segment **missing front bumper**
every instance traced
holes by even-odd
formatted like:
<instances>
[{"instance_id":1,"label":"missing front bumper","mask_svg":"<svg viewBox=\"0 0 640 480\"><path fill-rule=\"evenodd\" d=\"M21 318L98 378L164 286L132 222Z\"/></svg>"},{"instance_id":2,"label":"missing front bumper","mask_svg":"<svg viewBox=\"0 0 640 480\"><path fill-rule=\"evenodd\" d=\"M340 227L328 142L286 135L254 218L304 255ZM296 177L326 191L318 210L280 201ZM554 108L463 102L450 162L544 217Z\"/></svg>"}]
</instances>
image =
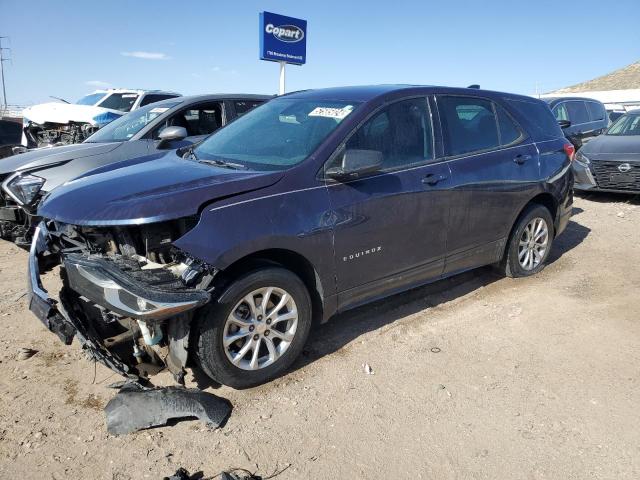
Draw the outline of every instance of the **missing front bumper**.
<instances>
[{"instance_id":1,"label":"missing front bumper","mask_svg":"<svg viewBox=\"0 0 640 480\"><path fill-rule=\"evenodd\" d=\"M63 306L49 296L41 283L39 262L48 250L46 226L42 222L35 230L29 256L28 271L28 282L29 308L35 315L51 332L56 334L65 345L70 345L75 336L90 357L125 377L138 380L138 376L133 369L111 353L102 345L100 339L94 337L88 327L79 319L68 313Z\"/></svg>"},{"instance_id":2,"label":"missing front bumper","mask_svg":"<svg viewBox=\"0 0 640 480\"><path fill-rule=\"evenodd\" d=\"M174 277L173 291L163 282L154 284L144 280L166 280L161 272L150 270L139 270L124 271L108 258L79 254L63 255L63 277L64 285L59 294L59 301L53 299L43 287L40 277L40 269L49 260L59 258L52 255L47 226L43 222L36 228L30 251L28 279L29 291L29 308L49 330L56 334L68 346L76 337L91 357L124 376L138 380L149 373L149 367L165 365L180 379L188 356L189 315L183 313L209 301L208 291L183 288L179 288ZM156 347L156 343L148 342L140 325L148 321L153 321L159 331L165 330L166 335L163 344ZM137 319L140 330L133 327L123 331L127 324L127 318ZM142 357L149 360L152 364L145 363ZM144 343L139 340L141 333Z\"/></svg>"},{"instance_id":3,"label":"missing front bumper","mask_svg":"<svg viewBox=\"0 0 640 480\"><path fill-rule=\"evenodd\" d=\"M71 254L64 257L64 264L70 287L79 294L94 303L123 316L145 321L158 321L181 314L205 304L209 299L209 293L203 290L171 290L138 281L131 275L121 270L109 260L102 258L92 258L85 255Z\"/></svg>"}]
</instances>

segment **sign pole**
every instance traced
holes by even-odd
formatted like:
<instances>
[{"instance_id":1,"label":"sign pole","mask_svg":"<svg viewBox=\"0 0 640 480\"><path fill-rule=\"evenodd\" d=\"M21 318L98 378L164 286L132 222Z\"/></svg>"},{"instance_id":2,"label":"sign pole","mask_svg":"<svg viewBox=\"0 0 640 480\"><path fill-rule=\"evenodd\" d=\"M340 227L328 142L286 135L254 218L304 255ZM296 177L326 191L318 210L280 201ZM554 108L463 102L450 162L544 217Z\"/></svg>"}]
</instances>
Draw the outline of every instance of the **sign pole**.
<instances>
[{"instance_id":1,"label":"sign pole","mask_svg":"<svg viewBox=\"0 0 640 480\"><path fill-rule=\"evenodd\" d=\"M270 12L264 11L259 14L259 46L260 50L259 59L279 63L279 95L284 95L286 90L286 64L304 65L306 61L307 21Z\"/></svg>"},{"instance_id":2,"label":"sign pole","mask_svg":"<svg viewBox=\"0 0 640 480\"><path fill-rule=\"evenodd\" d=\"M279 62L280 67L279 82L279 95L283 95L285 92L285 72L286 62L282 61Z\"/></svg>"}]
</instances>

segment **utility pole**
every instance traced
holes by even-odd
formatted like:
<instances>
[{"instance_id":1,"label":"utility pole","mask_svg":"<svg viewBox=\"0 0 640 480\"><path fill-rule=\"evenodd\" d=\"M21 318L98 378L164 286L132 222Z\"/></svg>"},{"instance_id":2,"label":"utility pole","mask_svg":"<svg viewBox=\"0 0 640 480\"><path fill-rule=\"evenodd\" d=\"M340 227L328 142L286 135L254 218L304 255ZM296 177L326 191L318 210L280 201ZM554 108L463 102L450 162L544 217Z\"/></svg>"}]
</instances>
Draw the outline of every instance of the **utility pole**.
<instances>
[{"instance_id":1,"label":"utility pole","mask_svg":"<svg viewBox=\"0 0 640 480\"><path fill-rule=\"evenodd\" d=\"M9 60L8 58L4 58L3 52L10 49L2 46L2 39L6 39L10 37L0 36L0 75L2 84L3 98L4 106L6 110L8 104L7 100L5 83L4 72L4 62Z\"/></svg>"}]
</instances>

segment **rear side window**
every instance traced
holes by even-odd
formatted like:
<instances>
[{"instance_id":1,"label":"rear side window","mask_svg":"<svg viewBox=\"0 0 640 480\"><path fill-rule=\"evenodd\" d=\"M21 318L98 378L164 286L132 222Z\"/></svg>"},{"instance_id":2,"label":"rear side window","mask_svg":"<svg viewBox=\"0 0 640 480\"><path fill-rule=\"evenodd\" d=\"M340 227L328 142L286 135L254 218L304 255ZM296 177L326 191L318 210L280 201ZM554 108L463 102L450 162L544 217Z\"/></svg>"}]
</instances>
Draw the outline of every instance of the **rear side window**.
<instances>
[{"instance_id":1,"label":"rear side window","mask_svg":"<svg viewBox=\"0 0 640 480\"><path fill-rule=\"evenodd\" d=\"M346 149L369 150L380 151L383 156L382 170L394 169L425 162L433 158L433 138L429 113L426 98L415 98L394 103L378 112L357 130L346 143Z\"/></svg>"},{"instance_id":2,"label":"rear side window","mask_svg":"<svg viewBox=\"0 0 640 480\"><path fill-rule=\"evenodd\" d=\"M263 101L234 101L234 105L235 111L237 116L242 116L250 110L263 103Z\"/></svg>"},{"instance_id":3,"label":"rear side window","mask_svg":"<svg viewBox=\"0 0 640 480\"><path fill-rule=\"evenodd\" d=\"M573 125L588 123L590 120L588 112L584 101L570 101L566 103L566 107L569 114L569 119Z\"/></svg>"},{"instance_id":4,"label":"rear side window","mask_svg":"<svg viewBox=\"0 0 640 480\"><path fill-rule=\"evenodd\" d=\"M497 104L494 104L495 106L498 123L499 134L500 138L500 143L502 146L511 144L517 141L523 134L518 126L504 108Z\"/></svg>"},{"instance_id":5,"label":"rear side window","mask_svg":"<svg viewBox=\"0 0 640 480\"><path fill-rule=\"evenodd\" d=\"M586 102L587 107L591 121L600 121L605 119L606 111L603 105L599 103L595 102Z\"/></svg>"},{"instance_id":6,"label":"rear side window","mask_svg":"<svg viewBox=\"0 0 640 480\"><path fill-rule=\"evenodd\" d=\"M541 101L533 99L529 100L511 98L507 98L506 101L515 111L519 115L518 119L522 124L526 125L529 132L533 137L537 141L560 138L565 137L563 133L547 104Z\"/></svg>"},{"instance_id":7,"label":"rear side window","mask_svg":"<svg viewBox=\"0 0 640 480\"><path fill-rule=\"evenodd\" d=\"M439 96L437 102L444 133L447 156L452 156L499 147L500 143L496 119L491 101L479 98L450 96Z\"/></svg>"}]
</instances>

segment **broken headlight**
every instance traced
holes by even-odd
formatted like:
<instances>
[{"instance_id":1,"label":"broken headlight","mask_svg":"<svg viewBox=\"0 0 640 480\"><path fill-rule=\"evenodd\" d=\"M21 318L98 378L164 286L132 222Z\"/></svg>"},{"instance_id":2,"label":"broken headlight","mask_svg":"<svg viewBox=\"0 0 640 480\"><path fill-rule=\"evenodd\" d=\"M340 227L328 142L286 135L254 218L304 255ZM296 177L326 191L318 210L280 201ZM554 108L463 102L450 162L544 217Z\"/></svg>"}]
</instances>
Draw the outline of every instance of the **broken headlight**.
<instances>
[{"instance_id":1,"label":"broken headlight","mask_svg":"<svg viewBox=\"0 0 640 480\"><path fill-rule=\"evenodd\" d=\"M43 178L28 174L24 175L18 174L11 177L3 184L3 188L8 195L21 205L30 205L36 197L42 188L45 182Z\"/></svg>"},{"instance_id":2,"label":"broken headlight","mask_svg":"<svg viewBox=\"0 0 640 480\"><path fill-rule=\"evenodd\" d=\"M590 164L590 160L583 154L581 150L578 150L578 151L575 157L575 161L576 161L584 165L588 165Z\"/></svg>"}]
</instances>

